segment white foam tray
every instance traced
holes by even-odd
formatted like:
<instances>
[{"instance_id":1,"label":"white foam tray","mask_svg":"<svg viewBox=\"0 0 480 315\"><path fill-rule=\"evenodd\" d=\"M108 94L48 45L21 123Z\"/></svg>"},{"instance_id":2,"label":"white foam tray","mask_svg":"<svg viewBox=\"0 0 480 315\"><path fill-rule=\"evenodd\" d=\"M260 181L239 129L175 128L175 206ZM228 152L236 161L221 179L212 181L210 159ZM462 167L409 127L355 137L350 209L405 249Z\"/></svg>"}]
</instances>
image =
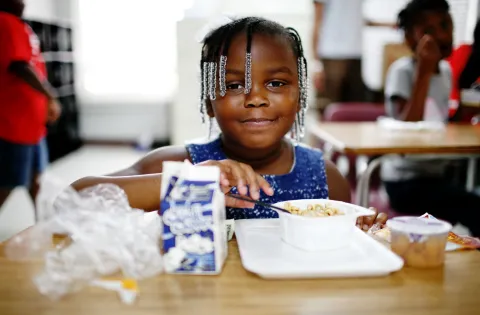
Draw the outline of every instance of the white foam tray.
<instances>
[{"instance_id":1,"label":"white foam tray","mask_svg":"<svg viewBox=\"0 0 480 315\"><path fill-rule=\"evenodd\" d=\"M235 224L235 232L243 265L245 269L265 279L318 278L361 277L371 277L384 276L399 270L403 267L403 260L385 247L360 230L356 229L354 240L349 246L334 250L315 252L307 252L288 245L281 240L279 219L251 220L238 220Z\"/></svg>"}]
</instances>

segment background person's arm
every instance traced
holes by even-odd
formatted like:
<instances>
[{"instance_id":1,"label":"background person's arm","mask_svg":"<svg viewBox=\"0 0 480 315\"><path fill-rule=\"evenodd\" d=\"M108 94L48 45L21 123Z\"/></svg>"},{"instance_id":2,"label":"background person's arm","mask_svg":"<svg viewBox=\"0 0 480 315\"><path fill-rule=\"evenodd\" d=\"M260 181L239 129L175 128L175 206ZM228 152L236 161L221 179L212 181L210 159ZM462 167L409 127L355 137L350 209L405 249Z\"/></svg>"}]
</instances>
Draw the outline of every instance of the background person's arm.
<instances>
[{"instance_id":1,"label":"background person's arm","mask_svg":"<svg viewBox=\"0 0 480 315\"><path fill-rule=\"evenodd\" d=\"M437 69L441 58L439 48L430 35L424 35L421 39L417 47L415 68L412 82L411 74L401 69L395 69L395 62L389 70L387 77L385 90L386 92L386 110L388 115L397 119L407 121L422 121L424 116L425 104L427 99L431 78Z\"/></svg>"},{"instance_id":2,"label":"background person's arm","mask_svg":"<svg viewBox=\"0 0 480 315\"><path fill-rule=\"evenodd\" d=\"M42 81L38 76L35 71L28 62L22 61L14 61L9 64L8 71L12 73L21 79L30 86L30 87L43 94L47 99L52 100L55 98L53 92L53 90L48 81L44 80Z\"/></svg>"},{"instance_id":3,"label":"background person's arm","mask_svg":"<svg viewBox=\"0 0 480 315\"><path fill-rule=\"evenodd\" d=\"M53 95L53 90L48 82L40 78L29 63L32 57L32 49L29 43L28 33L25 30L25 25L14 16L2 15L0 19L0 41L1 45L0 54L0 71L9 72L22 80L33 89L43 94L48 100L48 112L45 114L48 121L52 122L59 118L61 110Z\"/></svg>"},{"instance_id":4,"label":"background person's arm","mask_svg":"<svg viewBox=\"0 0 480 315\"><path fill-rule=\"evenodd\" d=\"M27 62L23 61L13 61L10 65L8 69L9 71L21 79L25 82L32 88L41 93L48 99L48 104L46 116L48 122L55 122L59 117L61 113L61 108L56 99L53 92L53 89L50 85L47 80L41 80L33 68Z\"/></svg>"}]
</instances>

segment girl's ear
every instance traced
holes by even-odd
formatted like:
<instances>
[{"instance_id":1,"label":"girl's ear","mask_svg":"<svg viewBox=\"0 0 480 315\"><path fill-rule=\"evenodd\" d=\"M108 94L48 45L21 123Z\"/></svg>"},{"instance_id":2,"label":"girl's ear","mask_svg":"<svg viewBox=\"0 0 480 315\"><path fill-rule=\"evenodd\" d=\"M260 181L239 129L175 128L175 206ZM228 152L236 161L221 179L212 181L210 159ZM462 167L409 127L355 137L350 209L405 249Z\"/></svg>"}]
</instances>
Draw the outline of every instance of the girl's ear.
<instances>
[{"instance_id":1,"label":"girl's ear","mask_svg":"<svg viewBox=\"0 0 480 315\"><path fill-rule=\"evenodd\" d=\"M211 118L215 117L211 100L207 98L206 102L205 100L206 111L209 117Z\"/></svg>"}]
</instances>

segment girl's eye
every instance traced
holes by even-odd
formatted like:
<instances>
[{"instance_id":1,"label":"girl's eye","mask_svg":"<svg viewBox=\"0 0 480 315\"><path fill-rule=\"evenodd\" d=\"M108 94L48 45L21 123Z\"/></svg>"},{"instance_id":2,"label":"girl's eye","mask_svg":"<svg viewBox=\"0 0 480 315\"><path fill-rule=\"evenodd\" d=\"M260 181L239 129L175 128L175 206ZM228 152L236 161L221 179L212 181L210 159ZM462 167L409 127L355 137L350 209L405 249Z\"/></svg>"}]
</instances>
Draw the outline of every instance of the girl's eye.
<instances>
[{"instance_id":1,"label":"girl's eye","mask_svg":"<svg viewBox=\"0 0 480 315\"><path fill-rule=\"evenodd\" d=\"M268 86L271 87L276 88L281 87L285 85L286 84L280 81L272 81L268 83Z\"/></svg>"},{"instance_id":2,"label":"girl's eye","mask_svg":"<svg viewBox=\"0 0 480 315\"><path fill-rule=\"evenodd\" d=\"M230 84L227 84L226 86L227 90L238 90L243 88L243 85L239 83L234 83Z\"/></svg>"}]
</instances>

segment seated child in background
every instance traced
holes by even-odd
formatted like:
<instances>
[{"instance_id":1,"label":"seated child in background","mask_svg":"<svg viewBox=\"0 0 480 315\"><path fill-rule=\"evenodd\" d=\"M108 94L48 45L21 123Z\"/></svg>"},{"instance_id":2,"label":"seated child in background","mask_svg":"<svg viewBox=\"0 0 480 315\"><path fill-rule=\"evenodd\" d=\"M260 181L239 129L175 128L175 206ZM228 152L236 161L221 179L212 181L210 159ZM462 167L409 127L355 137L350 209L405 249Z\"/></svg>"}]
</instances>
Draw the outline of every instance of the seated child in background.
<instances>
[{"instance_id":1,"label":"seated child in background","mask_svg":"<svg viewBox=\"0 0 480 315\"><path fill-rule=\"evenodd\" d=\"M398 21L399 27L404 30L406 42L415 53L413 58L407 57L397 60L389 69L385 88L387 113L398 119L408 121L420 121L425 120L446 122L448 118L448 110L451 85L451 72L448 64L444 59L452 53L452 31L453 27L447 0L412 0L399 14ZM421 214L428 212L437 217L455 223L459 222L468 227L475 236L480 236L480 197L454 185L444 177L446 162L439 160L414 160L396 156L383 161L381 174L392 208L401 213L410 214Z\"/></svg>"},{"instance_id":2,"label":"seated child in background","mask_svg":"<svg viewBox=\"0 0 480 315\"><path fill-rule=\"evenodd\" d=\"M452 69L452 88L450 100L455 103L456 107L450 108L450 118L455 121L470 122L473 117L480 114L480 110L476 107L468 107L462 106L461 91L463 90L476 89L480 95L480 19L479 19L474 30L473 41L472 45L464 44L456 48L448 59ZM477 101L480 103L480 96Z\"/></svg>"},{"instance_id":3,"label":"seated child in background","mask_svg":"<svg viewBox=\"0 0 480 315\"><path fill-rule=\"evenodd\" d=\"M201 59L202 78L201 87L201 113L218 122L222 134L210 142L164 147L151 152L131 167L105 177L87 177L79 180L72 185L77 190L101 183L113 183L124 189L132 207L148 210L159 209L162 162L190 160L193 164L218 166L222 173L221 185L224 192L231 191L270 203L294 199L328 198L350 202L350 190L348 184L331 161L325 161L321 152L297 143L286 137L289 132L298 141L303 132L305 112L307 108L307 68L300 37L295 30L261 18L248 17L232 21L212 31L204 38ZM272 218L279 216L275 211L227 197L227 219ZM360 225L366 228L376 220L384 224L387 215L383 214L368 219Z\"/></svg>"}]
</instances>

